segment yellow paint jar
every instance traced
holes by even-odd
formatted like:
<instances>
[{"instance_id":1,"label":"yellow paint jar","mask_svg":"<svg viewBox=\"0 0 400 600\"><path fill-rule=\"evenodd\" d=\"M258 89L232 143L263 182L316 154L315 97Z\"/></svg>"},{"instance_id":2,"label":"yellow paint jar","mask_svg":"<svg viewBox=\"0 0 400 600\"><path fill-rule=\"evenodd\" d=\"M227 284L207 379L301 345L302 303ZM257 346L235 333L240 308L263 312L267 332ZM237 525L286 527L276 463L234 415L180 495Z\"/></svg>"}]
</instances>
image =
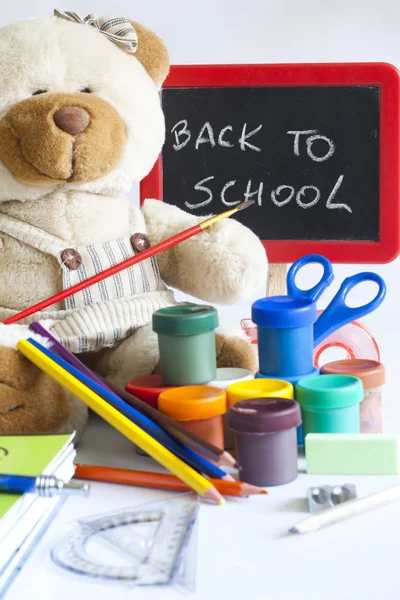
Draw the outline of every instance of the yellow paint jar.
<instances>
[{"instance_id":1,"label":"yellow paint jar","mask_svg":"<svg viewBox=\"0 0 400 600\"><path fill-rule=\"evenodd\" d=\"M253 398L264 398L268 397L294 399L294 388L292 384L283 380L258 378L256 379L235 383L231 385L226 389L227 399L227 405L228 409L235 403ZM234 438L232 430L229 427L227 421L227 414L224 417L224 429L225 449L230 450L234 449Z\"/></svg>"}]
</instances>

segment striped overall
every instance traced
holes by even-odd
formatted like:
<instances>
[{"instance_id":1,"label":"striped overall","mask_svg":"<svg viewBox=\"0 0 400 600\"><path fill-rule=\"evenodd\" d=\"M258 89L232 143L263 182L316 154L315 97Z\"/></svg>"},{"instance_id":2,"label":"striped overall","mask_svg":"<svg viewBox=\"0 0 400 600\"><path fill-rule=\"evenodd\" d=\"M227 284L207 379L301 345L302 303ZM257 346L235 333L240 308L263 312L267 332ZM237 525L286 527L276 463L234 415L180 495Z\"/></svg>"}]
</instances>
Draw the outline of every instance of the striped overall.
<instances>
[{"instance_id":1,"label":"striped overall","mask_svg":"<svg viewBox=\"0 0 400 600\"><path fill-rule=\"evenodd\" d=\"M161 279L156 258L151 257L65 299L65 310L46 310L35 314L23 322L41 321L69 350L75 353L91 351L113 346L142 326L150 324L153 311L175 303L172 292L168 290ZM137 233L131 236L109 241L73 247L70 243L33 226L8 215L0 213L0 231L23 243L52 256L59 262L64 290L136 254L149 245L147 237L144 233ZM9 310L9 315L17 312Z\"/></svg>"}]
</instances>

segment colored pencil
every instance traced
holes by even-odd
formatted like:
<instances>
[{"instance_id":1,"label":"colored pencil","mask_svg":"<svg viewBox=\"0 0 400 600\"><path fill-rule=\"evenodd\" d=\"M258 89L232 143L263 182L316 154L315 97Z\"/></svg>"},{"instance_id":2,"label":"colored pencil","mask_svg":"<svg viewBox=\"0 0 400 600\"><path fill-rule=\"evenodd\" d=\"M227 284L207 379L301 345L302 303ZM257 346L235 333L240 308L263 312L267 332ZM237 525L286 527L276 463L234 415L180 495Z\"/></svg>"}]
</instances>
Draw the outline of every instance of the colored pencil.
<instances>
[{"instance_id":1,"label":"colored pencil","mask_svg":"<svg viewBox=\"0 0 400 600\"><path fill-rule=\"evenodd\" d=\"M73 354L67 349L55 338L39 323L35 322L28 326L31 330L48 339L51 344L51 349L62 358L84 374L116 394L126 402L150 418L157 423L172 436L184 444L190 446L202 454L222 465L239 468L239 466L233 457L227 452L215 446L196 434L186 429L181 425L129 393L108 382L103 378L98 376L87 367Z\"/></svg>"},{"instance_id":2,"label":"colored pencil","mask_svg":"<svg viewBox=\"0 0 400 600\"><path fill-rule=\"evenodd\" d=\"M85 479L89 481L101 481L107 483L117 483L125 485L130 485L162 489L166 490L185 491L191 489L176 477L165 473L157 473L145 471L132 471L128 469L116 469L112 467L103 467L88 465L75 464L75 479ZM268 494L266 490L242 481L224 481L220 479L210 479L210 481L218 491L227 496L235 496L243 498L257 494Z\"/></svg>"},{"instance_id":3,"label":"colored pencil","mask_svg":"<svg viewBox=\"0 0 400 600\"><path fill-rule=\"evenodd\" d=\"M8 318L3 322L6 324L11 324L21 320L54 304L60 302L66 298L127 268L145 260L165 250L182 242L187 239L204 231L222 219L229 217L255 203L252 199L239 204L235 208L210 218L159 243L101 272L30 307Z\"/></svg>"},{"instance_id":4,"label":"colored pencil","mask_svg":"<svg viewBox=\"0 0 400 600\"><path fill-rule=\"evenodd\" d=\"M55 353L74 367L104 387L105 387L112 391L104 380L101 379L83 363L71 352L66 348L46 329L39 322L35 322L29 325L29 329L47 339L51 343L51 348Z\"/></svg>"},{"instance_id":5,"label":"colored pencil","mask_svg":"<svg viewBox=\"0 0 400 600\"><path fill-rule=\"evenodd\" d=\"M172 420L127 391L121 389L112 383L107 382L107 385L116 393L128 403L150 417L171 434L182 442L190 445L199 452L218 462L223 465L241 469L240 466L232 456L227 452L210 443L193 432L186 429L179 423Z\"/></svg>"},{"instance_id":6,"label":"colored pencil","mask_svg":"<svg viewBox=\"0 0 400 600\"><path fill-rule=\"evenodd\" d=\"M51 350L43 346L35 340L31 339L29 341L41 352L60 366L121 413L145 431L165 447L196 470L207 475L207 476L232 480L232 476L227 474L216 465L173 438L160 427L150 419L126 403L112 391L108 389L100 382L100 384L74 367Z\"/></svg>"},{"instance_id":7,"label":"colored pencil","mask_svg":"<svg viewBox=\"0 0 400 600\"><path fill-rule=\"evenodd\" d=\"M179 491L186 491L190 489L187 485L174 476L169 474L164 474L152 472L138 471L99 466L75 464L75 471L74 478L78 479L103 482L146 487ZM236 481L225 481L218 479L210 479L210 481L219 492L225 495L240 497L245 497L257 494L267 494L268 492L258 487L244 482Z\"/></svg>"},{"instance_id":8,"label":"colored pencil","mask_svg":"<svg viewBox=\"0 0 400 600\"><path fill-rule=\"evenodd\" d=\"M175 475L203 497L219 504L223 504L225 500L209 481L172 453L108 403L52 360L27 340L20 340L17 345L18 350L27 358L82 401L91 409L129 439Z\"/></svg>"}]
</instances>

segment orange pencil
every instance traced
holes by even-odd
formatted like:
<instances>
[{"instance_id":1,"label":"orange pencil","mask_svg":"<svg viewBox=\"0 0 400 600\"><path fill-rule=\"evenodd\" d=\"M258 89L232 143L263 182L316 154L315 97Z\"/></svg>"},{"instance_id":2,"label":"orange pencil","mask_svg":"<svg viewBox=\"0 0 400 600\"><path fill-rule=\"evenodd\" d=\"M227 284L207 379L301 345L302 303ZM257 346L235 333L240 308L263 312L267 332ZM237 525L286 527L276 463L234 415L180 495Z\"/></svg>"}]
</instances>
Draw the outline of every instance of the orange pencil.
<instances>
[{"instance_id":1,"label":"orange pencil","mask_svg":"<svg viewBox=\"0 0 400 600\"><path fill-rule=\"evenodd\" d=\"M75 464L75 471L74 478L88 480L128 485L179 491L189 491L190 487L173 475L113 468L109 467ZM258 494L267 494L267 491L253 485L243 482L210 479L209 480L220 493L227 495L241 497Z\"/></svg>"}]
</instances>

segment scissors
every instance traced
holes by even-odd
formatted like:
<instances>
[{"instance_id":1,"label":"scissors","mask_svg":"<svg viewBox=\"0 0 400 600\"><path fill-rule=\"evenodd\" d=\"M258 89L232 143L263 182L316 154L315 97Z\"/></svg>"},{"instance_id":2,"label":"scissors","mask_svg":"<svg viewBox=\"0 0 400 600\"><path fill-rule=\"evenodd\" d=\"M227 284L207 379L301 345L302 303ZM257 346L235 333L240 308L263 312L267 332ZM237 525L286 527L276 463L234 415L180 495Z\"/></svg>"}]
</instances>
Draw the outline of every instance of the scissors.
<instances>
[{"instance_id":1,"label":"scissors","mask_svg":"<svg viewBox=\"0 0 400 600\"><path fill-rule=\"evenodd\" d=\"M380 306L386 296L386 286L384 280L374 272L361 272L345 279L333 299L314 324L314 348L332 333L343 326L372 312ZM287 289L290 296L307 298L316 302L330 285L334 279L332 264L326 257L316 254L311 254L297 260L290 268L287 275ZM373 281L380 287L374 299L364 305L353 308L346 305L346 298L349 292L361 282ZM300 290L295 283L296 276L302 267L312 263L317 263L323 266L324 272L318 283L308 290Z\"/></svg>"}]
</instances>

